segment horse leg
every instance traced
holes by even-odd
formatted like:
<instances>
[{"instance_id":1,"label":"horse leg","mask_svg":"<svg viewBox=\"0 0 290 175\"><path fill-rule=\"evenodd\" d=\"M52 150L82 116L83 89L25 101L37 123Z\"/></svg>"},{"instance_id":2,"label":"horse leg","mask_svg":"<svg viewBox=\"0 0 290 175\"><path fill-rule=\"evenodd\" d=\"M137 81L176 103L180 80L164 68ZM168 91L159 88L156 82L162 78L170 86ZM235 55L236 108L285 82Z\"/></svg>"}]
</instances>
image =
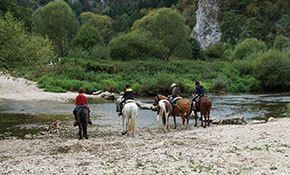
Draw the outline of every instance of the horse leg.
<instances>
[{"instance_id":1,"label":"horse leg","mask_svg":"<svg viewBox=\"0 0 290 175\"><path fill-rule=\"evenodd\" d=\"M164 115L166 127L167 130L169 130L169 124L168 113L165 112Z\"/></svg>"},{"instance_id":2,"label":"horse leg","mask_svg":"<svg viewBox=\"0 0 290 175\"><path fill-rule=\"evenodd\" d=\"M125 135L126 132L124 131L126 130L125 127L126 129L125 124L125 118L123 113L122 118L122 133L121 131L122 135Z\"/></svg>"},{"instance_id":3,"label":"horse leg","mask_svg":"<svg viewBox=\"0 0 290 175\"><path fill-rule=\"evenodd\" d=\"M173 116L174 122L174 129L177 129L176 120L176 116Z\"/></svg>"},{"instance_id":4,"label":"horse leg","mask_svg":"<svg viewBox=\"0 0 290 175\"><path fill-rule=\"evenodd\" d=\"M203 128L206 128L206 117L205 113L201 113L201 119Z\"/></svg>"},{"instance_id":5,"label":"horse leg","mask_svg":"<svg viewBox=\"0 0 290 175\"><path fill-rule=\"evenodd\" d=\"M210 126L210 119L209 121L210 115L210 111L207 112L208 118L208 126Z\"/></svg>"},{"instance_id":6,"label":"horse leg","mask_svg":"<svg viewBox=\"0 0 290 175\"><path fill-rule=\"evenodd\" d=\"M185 127L185 116L181 115L182 120L183 128Z\"/></svg>"},{"instance_id":7,"label":"horse leg","mask_svg":"<svg viewBox=\"0 0 290 175\"><path fill-rule=\"evenodd\" d=\"M197 113L198 112L194 111L195 117L195 123L194 127L198 126L197 125L197 120L198 118Z\"/></svg>"},{"instance_id":8,"label":"horse leg","mask_svg":"<svg viewBox=\"0 0 290 175\"><path fill-rule=\"evenodd\" d=\"M202 112L200 113L201 117L200 116L201 123L202 128L203 126L203 113Z\"/></svg>"},{"instance_id":9,"label":"horse leg","mask_svg":"<svg viewBox=\"0 0 290 175\"><path fill-rule=\"evenodd\" d=\"M82 135L82 128L80 124L78 124L79 132L79 139L81 140L83 138Z\"/></svg>"},{"instance_id":10,"label":"horse leg","mask_svg":"<svg viewBox=\"0 0 290 175\"><path fill-rule=\"evenodd\" d=\"M87 132L87 121L84 121L84 123L82 123L83 135L84 138L87 139L88 139Z\"/></svg>"}]
</instances>

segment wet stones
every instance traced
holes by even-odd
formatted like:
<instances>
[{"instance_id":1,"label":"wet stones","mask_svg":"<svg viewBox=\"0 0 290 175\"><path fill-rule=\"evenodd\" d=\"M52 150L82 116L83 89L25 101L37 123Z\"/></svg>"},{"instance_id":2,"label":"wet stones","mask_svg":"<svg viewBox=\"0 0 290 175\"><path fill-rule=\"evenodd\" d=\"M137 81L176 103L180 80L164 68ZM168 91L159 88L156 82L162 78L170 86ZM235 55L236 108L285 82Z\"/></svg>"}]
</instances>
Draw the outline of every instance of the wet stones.
<instances>
[{"instance_id":1,"label":"wet stones","mask_svg":"<svg viewBox=\"0 0 290 175\"><path fill-rule=\"evenodd\" d=\"M213 124L222 125L241 125L246 124L248 123L245 118L246 117L235 117L231 118L226 118L220 119L216 119L212 121Z\"/></svg>"}]
</instances>

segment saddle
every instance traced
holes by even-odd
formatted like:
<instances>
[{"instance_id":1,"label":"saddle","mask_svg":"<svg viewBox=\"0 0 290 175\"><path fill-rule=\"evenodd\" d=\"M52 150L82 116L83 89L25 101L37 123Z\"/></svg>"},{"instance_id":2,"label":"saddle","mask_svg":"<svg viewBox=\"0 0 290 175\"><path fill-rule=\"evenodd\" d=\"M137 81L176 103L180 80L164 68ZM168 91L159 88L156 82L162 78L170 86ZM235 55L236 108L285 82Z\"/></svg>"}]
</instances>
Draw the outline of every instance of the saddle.
<instances>
[{"instance_id":1,"label":"saddle","mask_svg":"<svg viewBox=\"0 0 290 175\"><path fill-rule=\"evenodd\" d=\"M176 97L169 102L173 105L175 105L178 100L183 98L181 97Z\"/></svg>"}]
</instances>

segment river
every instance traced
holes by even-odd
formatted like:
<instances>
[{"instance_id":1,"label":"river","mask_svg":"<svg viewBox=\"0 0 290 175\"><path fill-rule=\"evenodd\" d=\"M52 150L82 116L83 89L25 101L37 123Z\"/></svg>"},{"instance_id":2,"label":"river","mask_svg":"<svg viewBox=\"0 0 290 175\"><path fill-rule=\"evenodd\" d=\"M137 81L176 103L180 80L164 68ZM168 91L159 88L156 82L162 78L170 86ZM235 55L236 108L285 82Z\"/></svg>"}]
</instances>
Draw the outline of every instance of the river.
<instances>
[{"instance_id":1,"label":"river","mask_svg":"<svg viewBox=\"0 0 290 175\"><path fill-rule=\"evenodd\" d=\"M0 124L1 126L0 133L14 132L16 130L20 131L26 129L33 130L33 127L49 123L57 119L68 121L67 123L72 123L73 117L71 114L74 107L73 103L66 103L47 101L28 101L6 100L1 99L0 102ZM266 119L270 117L287 117L287 104L290 103L290 94L257 94L255 95L210 95L213 105L211 115L216 118L222 118L238 116L243 116L248 119ZM121 118L119 118L115 111L115 105L114 101L108 101L97 99L89 99L93 123L97 125L109 125L114 127L121 128ZM138 121L138 127L147 128L156 127L156 112L149 110L139 110ZM153 98L141 98L137 100L147 103L153 103ZM180 125L181 121L178 116L177 121ZM172 118L171 118L169 123L173 123ZM190 120L190 124L192 124L194 120Z\"/></svg>"}]
</instances>

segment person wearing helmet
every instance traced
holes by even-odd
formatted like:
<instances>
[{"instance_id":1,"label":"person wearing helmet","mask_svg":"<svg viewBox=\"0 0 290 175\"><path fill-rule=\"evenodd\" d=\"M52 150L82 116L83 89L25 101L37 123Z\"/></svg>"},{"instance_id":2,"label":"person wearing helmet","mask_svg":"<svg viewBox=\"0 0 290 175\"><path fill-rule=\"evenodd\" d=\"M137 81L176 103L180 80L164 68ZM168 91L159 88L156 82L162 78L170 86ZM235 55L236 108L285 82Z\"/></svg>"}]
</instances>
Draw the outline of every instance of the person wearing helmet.
<instances>
[{"instance_id":1,"label":"person wearing helmet","mask_svg":"<svg viewBox=\"0 0 290 175\"><path fill-rule=\"evenodd\" d=\"M193 97L192 101L197 102L200 98L204 96L204 91L203 86L200 85L199 81L196 81L195 83L196 87L195 92L193 95Z\"/></svg>"},{"instance_id":2,"label":"person wearing helmet","mask_svg":"<svg viewBox=\"0 0 290 175\"><path fill-rule=\"evenodd\" d=\"M78 110L79 109L82 107L86 107L86 108L88 111L88 122L91 126L92 124L92 122L90 118L90 110L88 105L86 96L84 94L84 89L80 88L79 91L79 95L76 96L75 103L75 107L73 111L73 114L75 115L75 119L77 119L76 118L76 114ZM77 126L77 120L76 120L75 120L74 124L74 126Z\"/></svg>"},{"instance_id":3,"label":"person wearing helmet","mask_svg":"<svg viewBox=\"0 0 290 175\"><path fill-rule=\"evenodd\" d=\"M182 96L181 95L179 86L175 83L172 83L170 87L171 89L171 94L168 99L168 100L171 104L173 102L174 98Z\"/></svg>"},{"instance_id":4,"label":"person wearing helmet","mask_svg":"<svg viewBox=\"0 0 290 175\"><path fill-rule=\"evenodd\" d=\"M123 98L123 101L121 103L120 111L118 111L119 113L117 114L122 115L122 110L124 106L124 104L125 104L127 100L132 99L130 100L134 100L133 94L133 90L129 84L127 84L126 83L125 88L124 94L122 98Z\"/></svg>"}]
</instances>

